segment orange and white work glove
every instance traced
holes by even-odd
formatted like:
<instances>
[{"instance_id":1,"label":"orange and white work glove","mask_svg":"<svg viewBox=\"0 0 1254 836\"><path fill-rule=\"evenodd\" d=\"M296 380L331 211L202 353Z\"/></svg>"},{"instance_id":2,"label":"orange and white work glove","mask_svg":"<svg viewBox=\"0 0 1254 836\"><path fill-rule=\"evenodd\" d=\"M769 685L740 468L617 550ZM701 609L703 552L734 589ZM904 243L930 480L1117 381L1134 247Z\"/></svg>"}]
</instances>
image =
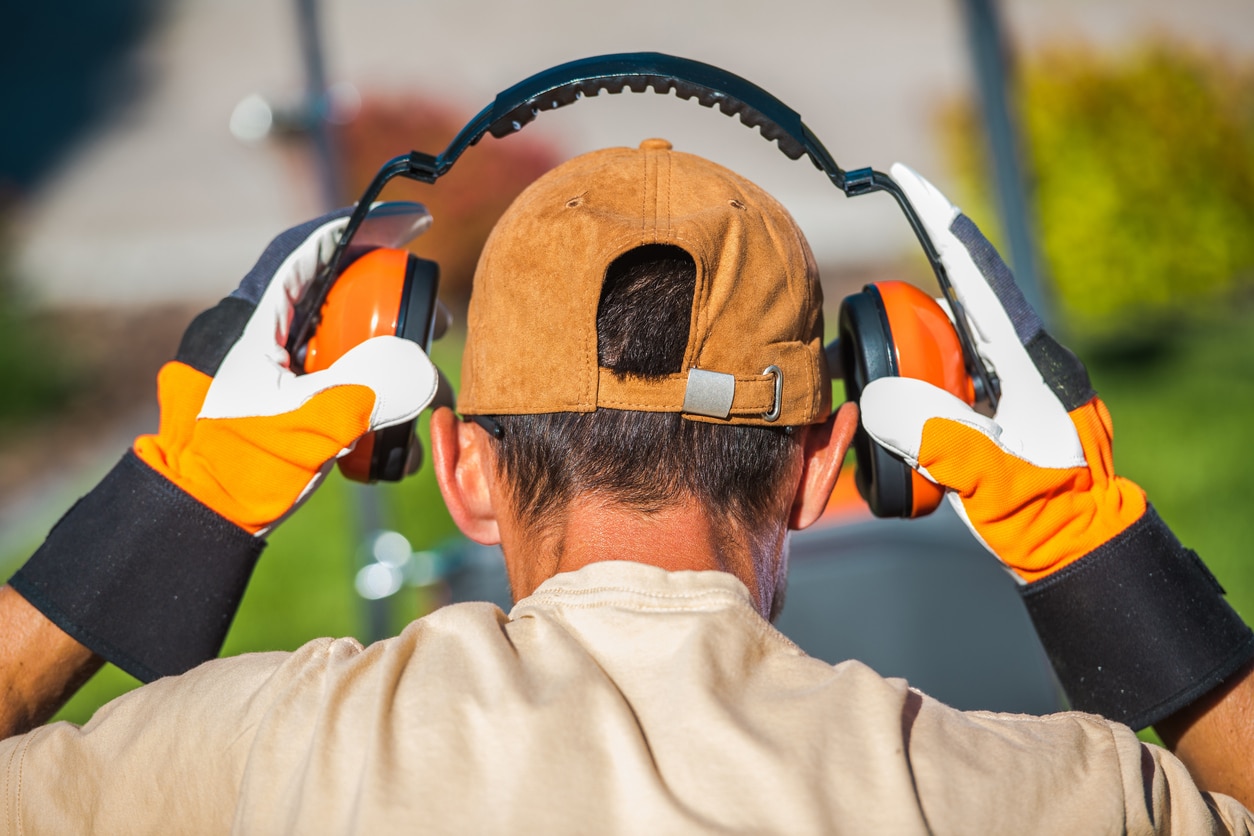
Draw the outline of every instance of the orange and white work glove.
<instances>
[{"instance_id":1,"label":"orange and white work glove","mask_svg":"<svg viewBox=\"0 0 1254 836\"><path fill-rule=\"evenodd\" d=\"M1073 706L1141 728L1193 702L1254 657L1254 635L1222 598L1222 589L1194 553L1183 547L1154 511L1137 485L1114 474L1111 415L1092 387L1084 365L1045 331L1041 319L1024 299L1006 265L978 228L932 185L900 163L891 172L920 217L938 251L969 322L977 351L1000 378L1001 396L993 418L987 418L947 392L920 380L882 377L865 387L859 404L867 434L940 486L973 533L1020 580L1026 605Z\"/></svg>"},{"instance_id":2,"label":"orange and white work glove","mask_svg":"<svg viewBox=\"0 0 1254 836\"><path fill-rule=\"evenodd\" d=\"M186 331L176 357L158 374L159 432L137 438L133 448L104 480L70 510L10 584L53 622L94 651L143 680L181 672L217 654L268 532L315 489L337 459L367 432L412 419L433 399L438 373L417 344L397 337L376 337L357 346L324 371L299 376L291 371L285 346L295 305L337 245L350 210L345 209L282 233L269 246L232 295L197 317Z\"/></svg>"},{"instance_id":3,"label":"orange and white work glove","mask_svg":"<svg viewBox=\"0 0 1254 836\"><path fill-rule=\"evenodd\" d=\"M438 379L434 368L418 345L395 336L374 338L354 347L327 369L298 377L291 371L285 346L294 306L334 248L347 220L341 216L295 228L274 241L259 265L232 295L193 324L178 359L163 366L158 376L158 397L163 411L159 433L138 438L133 449L140 459L206 506L250 533L262 536L317 486L335 461L365 433L411 420L432 400ZM207 327L215 338L207 341L198 333ZM277 270L269 263L281 257Z\"/></svg>"}]
</instances>

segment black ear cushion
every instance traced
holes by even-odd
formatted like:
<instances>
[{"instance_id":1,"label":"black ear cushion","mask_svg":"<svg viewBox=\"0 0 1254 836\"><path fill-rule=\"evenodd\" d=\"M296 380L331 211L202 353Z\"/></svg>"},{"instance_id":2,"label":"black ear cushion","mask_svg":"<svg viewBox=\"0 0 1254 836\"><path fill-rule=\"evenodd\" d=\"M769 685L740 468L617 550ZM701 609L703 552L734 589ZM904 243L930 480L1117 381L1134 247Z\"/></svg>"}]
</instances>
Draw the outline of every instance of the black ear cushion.
<instances>
[{"instance_id":1,"label":"black ear cushion","mask_svg":"<svg viewBox=\"0 0 1254 836\"><path fill-rule=\"evenodd\" d=\"M424 350L428 350L434 320L439 272L438 264L411 254L407 260L406 276L403 285L397 320L396 335L419 344ZM420 444L415 433L416 419L375 432L369 475L370 481L399 481L410 472L415 456L421 460Z\"/></svg>"},{"instance_id":2,"label":"black ear cushion","mask_svg":"<svg viewBox=\"0 0 1254 836\"><path fill-rule=\"evenodd\" d=\"M420 258L410 253L407 262L407 269L398 316L397 335L417 343L426 351L429 347L435 312L439 275L439 268L436 262Z\"/></svg>"},{"instance_id":3,"label":"black ear cushion","mask_svg":"<svg viewBox=\"0 0 1254 836\"><path fill-rule=\"evenodd\" d=\"M411 420L376 431L370 466L370 481L400 481L407 473L406 465L411 454L411 447L419 444L415 434L416 420Z\"/></svg>"},{"instance_id":4,"label":"black ear cushion","mask_svg":"<svg viewBox=\"0 0 1254 836\"><path fill-rule=\"evenodd\" d=\"M839 312L838 325L846 399L854 401L860 399L863 388L871 381L882 377L899 375L887 314L882 297L873 284L843 299ZM863 428L859 427L853 442L856 461L856 485L875 516L883 518L909 518L913 505L912 470L904 461L872 440Z\"/></svg>"}]
</instances>

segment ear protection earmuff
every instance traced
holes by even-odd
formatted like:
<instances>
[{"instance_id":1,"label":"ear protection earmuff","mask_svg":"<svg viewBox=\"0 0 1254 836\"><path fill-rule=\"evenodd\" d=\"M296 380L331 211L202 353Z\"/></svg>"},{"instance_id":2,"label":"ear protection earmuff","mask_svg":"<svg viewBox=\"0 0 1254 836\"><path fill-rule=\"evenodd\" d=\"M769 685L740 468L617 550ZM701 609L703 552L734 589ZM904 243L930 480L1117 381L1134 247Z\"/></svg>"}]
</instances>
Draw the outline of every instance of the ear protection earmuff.
<instances>
[{"instance_id":1,"label":"ear protection earmuff","mask_svg":"<svg viewBox=\"0 0 1254 836\"><path fill-rule=\"evenodd\" d=\"M351 348L375 336L393 335L414 341L427 350L430 344L435 316L439 265L401 249L377 248L362 255L341 273L325 298L320 325L306 345L303 360L304 371L314 372L328 367ZM416 419L366 434L351 451L337 460L341 472L348 478L358 482L397 481L419 468L423 452L414 432Z\"/></svg>"},{"instance_id":2,"label":"ear protection earmuff","mask_svg":"<svg viewBox=\"0 0 1254 836\"><path fill-rule=\"evenodd\" d=\"M974 384L964 368L958 335L940 305L920 289L904 282L887 281L872 284L842 300L838 318L839 359L847 399L857 401L867 383L882 377L897 376L920 379L939 386L969 404L975 404ZM942 490L909 467L904 461L859 432L854 441L857 487L875 515L882 517L920 517L935 511L944 496Z\"/></svg>"},{"instance_id":3,"label":"ear protection earmuff","mask_svg":"<svg viewBox=\"0 0 1254 836\"><path fill-rule=\"evenodd\" d=\"M385 185L398 176L434 185L469 148L489 133L499 138L520 130L541 112L562 107L604 91L671 93L738 117L743 124L756 128L793 160L806 156L849 198L883 191L892 196L906 217L931 264L952 319L927 295L899 282L874 284L842 305L839 344L828 346L828 357L839 358L849 398L856 399L869 381L889 373L922 378L992 412L999 397L998 379L976 353L961 303L955 294L935 246L903 191L890 176L869 168L842 170L796 112L765 90L740 77L710 65L658 53L631 53L595 57L563 64L530 77L503 92L468 123L438 156L414 151L386 162L362 196L331 259L297 306L287 347L299 372L301 351L322 318L329 321L333 313L322 305L343 280L338 269L354 237ZM860 430L855 441L859 489L878 516L921 516L938 505L941 492Z\"/></svg>"}]
</instances>

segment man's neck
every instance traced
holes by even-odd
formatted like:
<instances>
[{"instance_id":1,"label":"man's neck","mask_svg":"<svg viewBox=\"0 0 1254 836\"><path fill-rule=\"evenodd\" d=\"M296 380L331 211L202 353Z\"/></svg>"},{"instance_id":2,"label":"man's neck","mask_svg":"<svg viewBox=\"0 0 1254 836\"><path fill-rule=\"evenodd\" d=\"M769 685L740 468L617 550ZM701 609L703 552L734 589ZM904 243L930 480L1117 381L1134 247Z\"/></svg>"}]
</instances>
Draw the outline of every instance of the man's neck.
<instances>
[{"instance_id":1,"label":"man's neck","mask_svg":"<svg viewBox=\"0 0 1254 836\"><path fill-rule=\"evenodd\" d=\"M716 570L729 572L745 583L760 610L769 609L770 602L761 597L773 595L773 567L758 565L780 559L777 553L755 556L753 543L741 533L714 522L699 504L689 499L651 512L634 511L617 504L585 499L571 503L558 527L538 539L504 543L507 566L516 599L530 594L539 584L556 573L575 571L594 562L624 560L653 565L670 571L693 570Z\"/></svg>"},{"instance_id":2,"label":"man's neck","mask_svg":"<svg viewBox=\"0 0 1254 836\"><path fill-rule=\"evenodd\" d=\"M568 510L562 545L557 557L556 572L574 571L591 563L609 560L626 560L654 565L669 571L692 570L718 570L732 572L752 560L730 531L720 531L694 502L645 513L624 509L620 506L597 503L581 504Z\"/></svg>"}]
</instances>

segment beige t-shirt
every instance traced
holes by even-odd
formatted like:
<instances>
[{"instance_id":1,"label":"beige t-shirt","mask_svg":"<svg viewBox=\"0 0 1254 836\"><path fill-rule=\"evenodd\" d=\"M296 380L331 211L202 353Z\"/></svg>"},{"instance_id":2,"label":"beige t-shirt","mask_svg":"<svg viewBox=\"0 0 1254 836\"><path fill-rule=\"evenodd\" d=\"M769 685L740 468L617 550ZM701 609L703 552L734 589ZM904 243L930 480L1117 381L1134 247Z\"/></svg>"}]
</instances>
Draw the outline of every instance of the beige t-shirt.
<instances>
[{"instance_id":1,"label":"beige t-shirt","mask_svg":"<svg viewBox=\"0 0 1254 836\"><path fill-rule=\"evenodd\" d=\"M1166 751L1141 743L1127 727L1075 712L1042 718L955 710L853 661L834 666L808 657L755 613L745 588L729 574L666 571L636 563L601 563L550 579L507 616L489 603L452 605L409 625L400 636L363 648L353 639L317 639L293 653L252 654L208 663L182 676L160 680L104 706L85 727L57 723L0 743L0 821L6 833L448 833L919 833L1249 832L1251 814L1229 798L1198 793L1184 767Z\"/></svg>"}]
</instances>

